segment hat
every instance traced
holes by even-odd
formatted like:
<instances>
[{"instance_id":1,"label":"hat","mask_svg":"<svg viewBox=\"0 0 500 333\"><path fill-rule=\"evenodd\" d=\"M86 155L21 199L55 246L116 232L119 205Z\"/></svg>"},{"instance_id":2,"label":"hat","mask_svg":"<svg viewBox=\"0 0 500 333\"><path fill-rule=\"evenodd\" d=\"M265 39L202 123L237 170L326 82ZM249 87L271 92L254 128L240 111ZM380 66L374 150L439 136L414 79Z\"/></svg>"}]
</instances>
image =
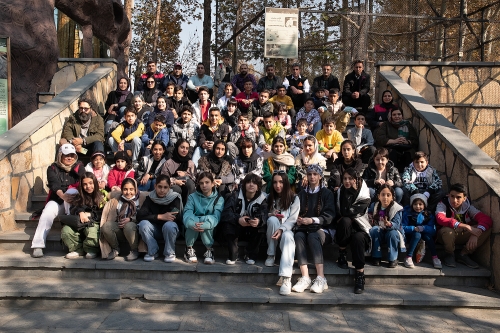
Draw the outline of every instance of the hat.
<instances>
[{"instance_id":1,"label":"hat","mask_svg":"<svg viewBox=\"0 0 500 333\"><path fill-rule=\"evenodd\" d=\"M63 155L76 154L76 150L74 146L72 144L68 143L66 143L61 146L59 150Z\"/></svg>"},{"instance_id":2,"label":"hat","mask_svg":"<svg viewBox=\"0 0 500 333\"><path fill-rule=\"evenodd\" d=\"M308 166L307 170L308 174L310 172L314 172L319 174L322 179L323 177L323 169L317 164L312 164Z\"/></svg>"},{"instance_id":3,"label":"hat","mask_svg":"<svg viewBox=\"0 0 500 333\"><path fill-rule=\"evenodd\" d=\"M105 156L104 152L100 151L98 151L94 152L91 156L91 160L93 160L95 157L100 156L104 158L105 158Z\"/></svg>"},{"instance_id":4,"label":"hat","mask_svg":"<svg viewBox=\"0 0 500 333\"><path fill-rule=\"evenodd\" d=\"M116 161L120 159L126 161L127 165L129 163L131 163L130 157L128 155L125 151L118 151L114 156L114 161L116 164Z\"/></svg>"},{"instance_id":5,"label":"hat","mask_svg":"<svg viewBox=\"0 0 500 333\"><path fill-rule=\"evenodd\" d=\"M412 195L410 198L410 204L412 205L414 200L419 199L424 203L425 207L427 207L427 198L424 194L420 193L419 193Z\"/></svg>"},{"instance_id":6,"label":"hat","mask_svg":"<svg viewBox=\"0 0 500 333\"><path fill-rule=\"evenodd\" d=\"M182 64L180 62L176 62L174 65L174 69L176 67L180 67L182 70Z\"/></svg>"}]
</instances>

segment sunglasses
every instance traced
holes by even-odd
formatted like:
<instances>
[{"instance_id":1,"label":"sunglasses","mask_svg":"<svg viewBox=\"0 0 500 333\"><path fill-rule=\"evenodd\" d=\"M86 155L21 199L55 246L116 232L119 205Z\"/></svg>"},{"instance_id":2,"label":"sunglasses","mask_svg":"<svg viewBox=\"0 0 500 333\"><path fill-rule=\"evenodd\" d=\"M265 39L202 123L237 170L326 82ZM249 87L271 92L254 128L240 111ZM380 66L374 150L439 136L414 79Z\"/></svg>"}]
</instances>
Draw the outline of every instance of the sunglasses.
<instances>
[{"instance_id":1,"label":"sunglasses","mask_svg":"<svg viewBox=\"0 0 500 333\"><path fill-rule=\"evenodd\" d=\"M274 170L273 173L273 175L278 175L285 174L287 173L283 170Z\"/></svg>"},{"instance_id":2,"label":"sunglasses","mask_svg":"<svg viewBox=\"0 0 500 333\"><path fill-rule=\"evenodd\" d=\"M90 108L83 107L79 107L79 110L82 111L86 112L90 110Z\"/></svg>"}]
</instances>

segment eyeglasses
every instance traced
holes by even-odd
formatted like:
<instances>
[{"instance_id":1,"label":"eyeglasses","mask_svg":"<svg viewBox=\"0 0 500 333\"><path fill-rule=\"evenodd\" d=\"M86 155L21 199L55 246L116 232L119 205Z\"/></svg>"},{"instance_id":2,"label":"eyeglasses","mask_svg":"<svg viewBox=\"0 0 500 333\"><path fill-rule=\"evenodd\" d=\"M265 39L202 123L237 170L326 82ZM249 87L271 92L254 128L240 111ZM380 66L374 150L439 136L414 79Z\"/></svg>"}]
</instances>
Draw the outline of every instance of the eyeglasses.
<instances>
[{"instance_id":1,"label":"eyeglasses","mask_svg":"<svg viewBox=\"0 0 500 333\"><path fill-rule=\"evenodd\" d=\"M274 170L273 173L273 175L280 174L278 175L285 174L287 173L283 170Z\"/></svg>"},{"instance_id":2,"label":"eyeglasses","mask_svg":"<svg viewBox=\"0 0 500 333\"><path fill-rule=\"evenodd\" d=\"M86 112L90 110L90 107L86 108L87 107L79 107L79 110L82 111Z\"/></svg>"},{"instance_id":3,"label":"eyeglasses","mask_svg":"<svg viewBox=\"0 0 500 333\"><path fill-rule=\"evenodd\" d=\"M156 81L147 81L148 84L151 84L155 82Z\"/></svg>"}]
</instances>

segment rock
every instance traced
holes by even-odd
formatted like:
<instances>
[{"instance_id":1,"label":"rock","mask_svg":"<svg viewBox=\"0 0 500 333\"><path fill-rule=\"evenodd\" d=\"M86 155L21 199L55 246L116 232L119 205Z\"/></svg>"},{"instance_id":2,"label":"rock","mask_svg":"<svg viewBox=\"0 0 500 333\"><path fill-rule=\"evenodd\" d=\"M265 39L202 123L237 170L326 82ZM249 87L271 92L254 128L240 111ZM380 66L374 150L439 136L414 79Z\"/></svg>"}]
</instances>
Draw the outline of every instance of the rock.
<instances>
[{"instance_id":1,"label":"rock","mask_svg":"<svg viewBox=\"0 0 500 333\"><path fill-rule=\"evenodd\" d=\"M76 81L75 71L73 66L67 66L60 70L61 71L56 72L51 82L50 91L57 94L64 90Z\"/></svg>"},{"instance_id":2,"label":"rock","mask_svg":"<svg viewBox=\"0 0 500 333\"><path fill-rule=\"evenodd\" d=\"M31 169L31 152L32 151L28 150L21 153L13 154L11 156L11 163L13 170L12 174L17 174L25 172Z\"/></svg>"},{"instance_id":3,"label":"rock","mask_svg":"<svg viewBox=\"0 0 500 333\"><path fill-rule=\"evenodd\" d=\"M11 177L5 177L1 179L0 180L0 190L1 188L0 195L0 210L7 209L11 208Z\"/></svg>"}]
</instances>

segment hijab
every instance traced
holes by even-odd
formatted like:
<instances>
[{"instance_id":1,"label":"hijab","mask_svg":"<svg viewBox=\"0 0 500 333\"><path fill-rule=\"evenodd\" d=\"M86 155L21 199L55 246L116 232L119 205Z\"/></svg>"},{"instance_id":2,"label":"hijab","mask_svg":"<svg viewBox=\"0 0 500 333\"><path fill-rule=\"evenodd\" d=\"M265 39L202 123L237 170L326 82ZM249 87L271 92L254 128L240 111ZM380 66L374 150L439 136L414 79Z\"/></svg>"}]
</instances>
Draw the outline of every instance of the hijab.
<instances>
[{"instance_id":1,"label":"hijab","mask_svg":"<svg viewBox=\"0 0 500 333\"><path fill-rule=\"evenodd\" d=\"M130 82L128 78L126 77L120 77L118 81L117 88L115 91L116 96L119 98L118 103L124 103L127 97L131 92L129 90L130 86ZM127 88L124 90L120 90L119 86L119 82L123 79L125 79L127 82Z\"/></svg>"},{"instance_id":2,"label":"hijab","mask_svg":"<svg viewBox=\"0 0 500 333\"><path fill-rule=\"evenodd\" d=\"M170 188L168 193L163 197L158 197L156 190L156 189L152 191L149 195L150 199L156 204L161 205L168 205L178 198L180 202L180 206L179 211L181 212L183 211L183 207L182 198L180 194L174 191Z\"/></svg>"},{"instance_id":3,"label":"hijab","mask_svg":"<svg viewBox=\"0 0 500 333\"><path fill-rule=\"evenodd\" d=\"M392 119L392 112L396 110L390 110L388 114L388 120L391 125L395 128L398 129L398 137L403 137L407 139L409 138L409 127L407 126L411 126L411 125L410 121L402 119L400 122L394 122ZM401 112L402 113L399 109L395 109Z\"/></svg>"},{"instance_id":4,"label":"hijab","mask_svg":"<svg viewBox=\"0 0 500 333\"><path fill-rule=\"evenodd\" d=\"M155 102L153 99L153 97L157 91L157 84L156 79L152 76L155 82L152 88L149 88L146 82L146 85L145 83L143 94L144 99L146 103L151 103ZM149 77L145 80L149 79Z\"/></svg>"},{"instance_id":5,"label":"hijab","mask_svg":"<svg viewBox=\"0 0 500 333\"><path fill-rule=\"evenodd\" d=\"M174 148L171 159L176 163L180 165L179 166L176 171L187 171L188 169L190 159L189 157L189 153L184 157L183 157L178 153L178 149L181 144L188 141L182 140L178 140L175 145Z\"/></svg>"},{"instance_id":6,"label":"hijab","mask_svg":"<svg viewBox=\"0 0 500 333\"><path fill-rule=\"evenodd\" d=\"M326 159L319 153L319 146L316 138L315 137L313 141L314 143L314 153L312 157L309 157L306 153L304 149L302 149L301 156L302 163L307 166L313 164L322 164L320 163ZM305 141L305 140L306 139L302 140Z\"/></svg>"},{"instance_id":7,"label":"hijab","mask_svg":"<svg viewBox=\"0 0 500 333\"><path fill-rule=\"evenodd\" d=\"M396 105L393 102L394 98L393 100L392 92L389 90L385 90L382 94L383 97L385 93L388 92L391 94L391 101L389 103L385 103L382 97L382 102L380 104L381 107L389 111L390 110L394 109Z\"/></svg>"},{"instance_id":8,"label":"hijab","mask_svg":"<svg viewBox=\"0 0 500 333\"><path fill-rule=\"evenodd\" d=\"M214 175L219 175L222 168L223 162L226 161L225 156L219 157L218 158L215 154L215 150L216 148L219 144L223 144L225 148L226 153L227 151L227 146L225 142L221 140L218 140L214 143L212 151L209 154L207 158L208 161L211 169Z\"/></svg>"},{"instance_id":9,"label":"hijab","mask_svg":"<svg viewBox=\"0 0 500 333\"><path fill-rule=\"evenodd\" d=\"M256 152L255 147L254 149L255 146L252 139L252 151L251 155L247 157L243 154L243 150L241 146L239 148L238 146L239 152L239 159L246 167L247 172L252 171L250 170L255 170L257 167L259 156Z\"/></svg>"},{"instance_id":10,"label":"hijab","mask_svg":"<svg viewBox=\"0 0 500 333\"><path fill-rule=\"evenodd\" d=\"M117 217L118 221L119 221L124 218L128 218L136 215L137 209L136 203L139 198L140 194L140 192L138 189L136 180L132 178L125 178L124 180L125 182L125 179L132 179L136 191L136 195L133 198L129 199L125 198L122 194L119 199L119 200L122 204L119 212Z\"/></svg>"},{"instance_id":11,"label":"hijab","mask_svg":"<svg viewBox=\"0 0 500 333\"><path fill-rule=\"evenodd\" d=\"M70 172L74 165L75 166L78 162L78 155L76 154L75 162L71 165L68 166L62 163L63 154L61 150L62 149L59 149L56 162L56 165L61 169L68 173Z\"/></svg>"}]
</instances>

